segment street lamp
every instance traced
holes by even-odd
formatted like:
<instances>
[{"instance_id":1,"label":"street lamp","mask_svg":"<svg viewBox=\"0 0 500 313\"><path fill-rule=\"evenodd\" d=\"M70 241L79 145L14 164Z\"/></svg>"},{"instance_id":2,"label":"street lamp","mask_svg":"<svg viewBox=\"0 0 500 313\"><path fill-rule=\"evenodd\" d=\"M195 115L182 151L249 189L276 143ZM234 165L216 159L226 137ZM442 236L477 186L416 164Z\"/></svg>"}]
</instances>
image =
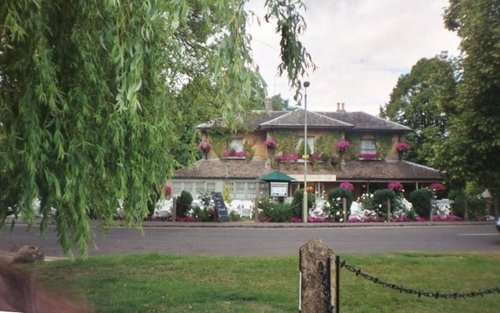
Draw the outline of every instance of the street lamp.
<instances>
[{"instance_id":1,"label":"street lamp","mask_svg":"<svg viewBox=\"0 0 500 313\"><path fill-rule=\"evenodd\" d=\"M308 145L307 140L307 89L310 85L310 82L306 81L303 84L305 92L305 96L304 101L305 101L304 110L305 114L304 115L304 153L303 157L304 163L304 182L303 203L303 223L307 223L308 219L308 206L307 183L307 162L309 158L307 148Z\"/></svg>"}]
</instances>

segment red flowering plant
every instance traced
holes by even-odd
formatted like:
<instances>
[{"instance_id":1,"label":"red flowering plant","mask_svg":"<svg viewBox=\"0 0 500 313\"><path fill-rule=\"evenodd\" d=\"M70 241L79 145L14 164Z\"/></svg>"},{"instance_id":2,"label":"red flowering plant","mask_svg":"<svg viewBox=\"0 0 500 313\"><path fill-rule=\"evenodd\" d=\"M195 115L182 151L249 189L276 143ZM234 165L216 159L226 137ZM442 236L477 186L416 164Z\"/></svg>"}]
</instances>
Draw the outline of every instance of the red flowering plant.
<instances>
[{"instance_id":1,"label":"red flowering plant","mask_svg":"<svg viewBox=\"0 0 500 313\"><path fill-rule=\"evenodd\" d=\"M359 154L359 156L361 159L370 160L374 160L378 159L378 155L377 153L369 152L363 152Z\"/></svg>"},{"instance_id":2,"label":"red flowering plant","mask_svg":"<svg viewBox=\"0 0 500 313\"><path fill-rule=\"evenodd\" d=\"M298 160L298 156L294 153L292 153L288 155L287 160L290 162L296 162Z\"/></svg>"},{"instance_id":3,"label":"red flowering plant","mask_svg":"<svg viewBox=\"0 0 500 313\"><path fill-rule=\"evenodd\" d=\"M276 158L278 162L286 162L287 160L287 156L285 154L281 154L276 157Z\"/></svg>"},{"instance_id":4,"label":"red flowering plant","mask_svg":"<svg viewBox=\"0 0 500 313\"><path fill-rule=\"evenodd\" d=\"M429 189L435 192L443 191L445 190L445 186L442 184L438 182L434 182L436 183L432 183L429 187Z\"/></svg>"},{"instance_id":5,"label":"red flowering plant","mask_svg":"<svg viewBox=\"0 0 500 313\"><path fill-rule=\"evenodd\" d=\"M354 187L352 183L348 182L341 182L339 186L340 188L348 190L352 192L354 191Z\"/></svg>"},{"instance_id":6,"label":"red flowering plant","mask_svg":"<svg viewBox=\"0 0 500 313\"><path fill-rule=\"evenodd\" d=\"M268 149L275 149L277 144L277 143L274 139L270 138L268 139L263 142L263 146L267 148Z\"/></svg>"},{"instance_id":7,"label":"red flowering plant","mask_svg":"<svg viewBox=\"0 0 500 313\"><path fill-rule=\"evenodd\" d=\"M388 183L388 189L391 190L398 192L403 191L404 187L402 183L398 181L392 181Z\"/></svg>"},{"instance_id":8,"label":"red flowering plant","mask_svg":"<svg viewBox=\"0 0 500 313\"><path fill-rule=\"evenodd\" d=\"M246 157L246 153L244 150L240 151L236 151L233 149L229 150L229 151L227 150L223 151L222 155L224 159L225 158L231 157L240 158L244 158Z\"/></svg>"},{"instance_id":9,"label":"red flowering plant","mask_svg":"<svg viewBox=\"0 0 500 313\"><path fill-rule=\"evenodd\" d=\"M207 153L209 152L211 148L211 144L208 142L205 141L201 142L198 146L198 147L202 152Z\"/></svg>"},{"instance_id":10,"label":"red flowering plant","mask_svg":"<svg viewBox=\"0 0 500 313\"><path fill-rule=\"evenodd\" d=\"M411 147L408 143L404 142L398 142L396 145L396 150L401 153L409 151L410 147Z\"/></svg>"},{"instance_id":11,"label":"red flowering plant","mask_svg":"<svg viewBox=\"0 0 500 313\"><path fill-rule=\"evenodd\" d=\"M341 153L346 151L349 148L350 144L347 140L343 139L342 139L338 141L335 146L337 151L337 152Z\"/></svg>"},{"instance_id":12,"label":"red flowering plant","mask_svg":"<svg viewBox=\"0 0 500 313\"><path fill-rule=\"evenodd\" d=\"M165 187L164 192L165 196L168 197L171 195L172 191L172 189L170 185L168 183Z\"/></svg>"},{"instance_id":13,"label":"red flowering plant","mask_svg":"<svg viewBox=\"0 0 500 313\"><path fill-rule=\"evenodd\" d=\"M323 157L322 156L318 154L315 154L311 156L311 162L315 163L318 162L323 161Z\"/></svg>"},{"instance_id":14,"label":"red flowering plant","mask_svg":"<svg viewBox=\"0 0 500 313\"><path fill-rule=\"evenodd\" d=\"M238 151L234 153L235 158L236 157L243 158L246 156L246 152L242 150L243 151Z\"/></svg>"}]
</instances>

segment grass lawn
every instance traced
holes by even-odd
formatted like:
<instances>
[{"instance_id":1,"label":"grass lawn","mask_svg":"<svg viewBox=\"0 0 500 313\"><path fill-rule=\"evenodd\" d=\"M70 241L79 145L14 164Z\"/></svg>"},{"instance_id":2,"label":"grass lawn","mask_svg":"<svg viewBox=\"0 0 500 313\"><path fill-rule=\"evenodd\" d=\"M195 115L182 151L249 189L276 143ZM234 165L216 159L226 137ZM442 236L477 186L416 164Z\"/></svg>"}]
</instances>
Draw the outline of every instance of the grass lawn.
<instances>
[{"instance_id":1,"label":"grass lawn","mask_svg":"<svg viewBox=\"0 0 500 313\"><path fill-rule=\"evenodd\" d=\"M136 255L93 257L86 260L46 262L34 265L25 265L26 269L33 271L43 284L82 293L101 312L298 312L298 257L218 257L151 255ZM408 288L434 292L467 292L500 286L500 252L476 254L430 254L412 253L351 255L342 255L341 259L369 274L388 282ZM341 268L341 312L500 312L500 293L465 299L436 299L404 294L380 287L357 276Z\"/></svg>"}]
</instances>

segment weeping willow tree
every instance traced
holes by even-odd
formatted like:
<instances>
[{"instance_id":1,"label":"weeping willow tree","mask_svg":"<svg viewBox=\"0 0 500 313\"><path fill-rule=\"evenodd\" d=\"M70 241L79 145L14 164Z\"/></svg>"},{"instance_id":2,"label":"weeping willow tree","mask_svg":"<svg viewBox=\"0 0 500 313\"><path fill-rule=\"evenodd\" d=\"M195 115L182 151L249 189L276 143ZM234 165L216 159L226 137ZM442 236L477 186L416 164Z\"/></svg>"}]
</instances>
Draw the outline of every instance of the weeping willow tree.
<instances>
[{"instance_id":1,"label":"weeping willow tree","mask_svg":"<svg viewBox=\"0 0 500 313\"><path fill-rule=\"evenodd\" d=\"M139 226L147 211L147 203L155 200L155 190L161 187L177 167L176 154L189 149L189 142L180 139L189 110L179 105L176 99L183 87L195 77L205 75L211 83L210 89L215 92L211 110L231 122L235 113L244 110L250 97L257 95L260 77L250 56L250 38L246 31L247 22L253 15L244 8L246 0L90 0L86 1L66 0L3 0L0 5L0 224L4 226L8 214L19 216L31 223L34 219L33 200L40 199L42 232L53 218L57 227L59 244L67 253L75 250L84 257L92 239L91 218L97 219L109 226L118 207L122 206L128 226ZM276 31L281 34L281 60L278 71L288 76L291 85L300 96L300 78L313 63L297 36L305 29L305 23L300 14L304 7L300 0L281 1L267 0L265 20L276 24ZM199 102L192 102L192 111L199 111Z\"/></svg>"}]
</instances>

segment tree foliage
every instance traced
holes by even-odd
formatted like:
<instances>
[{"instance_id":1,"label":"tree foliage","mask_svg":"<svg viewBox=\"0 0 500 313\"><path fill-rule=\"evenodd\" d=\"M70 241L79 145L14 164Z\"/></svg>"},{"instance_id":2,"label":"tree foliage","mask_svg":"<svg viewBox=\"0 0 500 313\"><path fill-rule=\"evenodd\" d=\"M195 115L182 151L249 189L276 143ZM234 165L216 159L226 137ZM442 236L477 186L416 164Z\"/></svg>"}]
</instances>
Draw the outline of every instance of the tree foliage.
<instances>
[{"instance_id":1,"label":"tree foliage","mask_svg":"<svg viewBox=\"0 0 500 313\"><path fill-rule=\"evenodd\" d=\"M454 97L455 85L454 62L448 58L446 53L430 59L422 58L412 68L410 73L400 77L390 96L390 101L385 106L380 108L380 116L410 127L412 131L405 136L405 140L413 147L408 154L407 159L422 164L428 164L430 159L433 154L432 149L433 145L443 140L447 133L447 116L444 112L445 108Z\"/></svg>"},{"instance_id":2,"label":"tree foliage","mask_svg":"<svg viewBox=\"0 0 500 313\"><path fill-rule=\"evenodd\" d=\"M451 181L462 183L467 180L475 181L484 186L496 191L496 198L499 194L500 170L500 164L497 159L500 154L500 112L499 108L500 90L500 0L450 0L450 5L445 14L445 23L448 29L456 31L461 40L460 48L462 53L461 72L461 77L457 87L457 96L446 111L450 116L449 138L436 147L436 156L434 162L437 166L446 170L448 177Z\"/></svg>"},{"instance_id":3,"label":"tree foliage","mask_svg":"<svg viewBox=\"0 0 500 313\"><path fill-rule=\"evenodd\" d=\"M49 222L54 207L60 245L68 252L73 246L84 256L92 233L89 216L93 216L109 224L119 206L123 206L128 225L139 225L147 211L147 203L153 201L168 176L179 166L178 155L188 152L182 163L189 162L190 138L184 138L193 120L189 114L213 110L230 123L235 112L246 110L251 98L260 94L260 78L250 56L249 35L244 31L250 13L244 10L245 0L182 1L142 0L93 0L85 1L63 0L44 1L28 0L5 0L0 3L0 185L0 225L11 211L32 223L33 219L32 200L41 199L42 231ZM299 11L304 7L301 1L268 1L266 20L277 23L277 30L281 35L281 68L300 95L300 76L313 63L297 37L306 27ZM204 94L195 93L199 86ZM213 102L201 103L211 97Z\"/></svg>"},{"instance_id":4,"label":"tree foliage","mask_svg":"<svg viewBox=\"0 0 500 313\"><path fill-rule=\"evenodd\" d=\"M288 99L283 99L279 93L278 95L271 96L272 106L273 110L278 111L289 111L293 110L293 106L291 106Z\"/></svg>"}]
</instances>

